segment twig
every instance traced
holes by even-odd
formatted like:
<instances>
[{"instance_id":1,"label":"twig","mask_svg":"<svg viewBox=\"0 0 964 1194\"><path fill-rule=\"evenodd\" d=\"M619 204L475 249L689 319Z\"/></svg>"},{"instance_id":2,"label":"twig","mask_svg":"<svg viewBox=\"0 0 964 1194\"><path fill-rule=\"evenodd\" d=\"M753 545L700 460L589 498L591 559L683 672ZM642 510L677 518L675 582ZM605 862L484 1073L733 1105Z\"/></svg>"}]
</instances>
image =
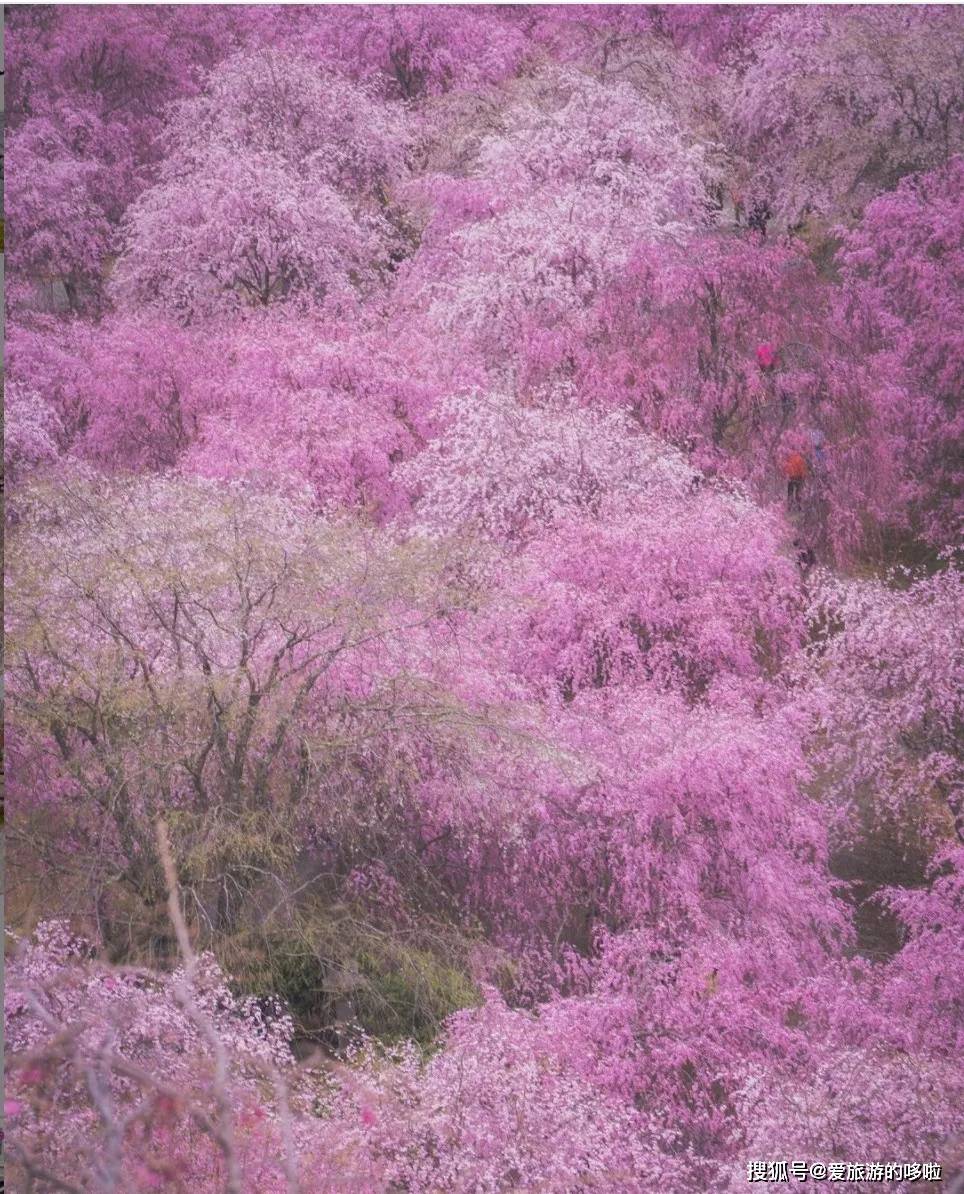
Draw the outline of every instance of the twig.
<instances>
[{"instance_id":1,"label":"twig","mask_svg":"<svg viewBox=\"0 0 964 1194\"><path fill-rule=\"evenodd\" d=\"M213 1135L223 1155L226 1167L225 1194L243 1194L242 1175L234 1135L232 1109L228 1091L229 1074L227 1056L222 1042L210 1019L201 1012L194 999L193 990L197 967L197 957L191 944L186 924L180 907L177 880L166 824L160 817L156 823L158 850L168 892L168 913L174 927L180 951L184 960L187 983L177 980L173 984L175 996L188 1017L192 1020L211 1047L215 1061L214 1087L213 1091L218 1114L213 1123Z\"/></svg>"}]
</instances>

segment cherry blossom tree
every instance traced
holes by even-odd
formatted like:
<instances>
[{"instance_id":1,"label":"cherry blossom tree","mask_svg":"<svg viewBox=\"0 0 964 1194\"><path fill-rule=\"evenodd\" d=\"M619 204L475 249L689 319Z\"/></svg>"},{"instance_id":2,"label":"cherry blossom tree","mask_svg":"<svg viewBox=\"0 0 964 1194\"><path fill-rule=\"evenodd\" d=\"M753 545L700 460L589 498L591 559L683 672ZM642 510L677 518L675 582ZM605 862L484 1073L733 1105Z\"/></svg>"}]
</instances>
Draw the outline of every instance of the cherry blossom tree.
<instances>
[{"instance_id":1,"label":"cherry blossom tree","mask_svg":"<svg viewBox=\"0 0 964 1194\"><path fill-rule=\"evenodd\" d=\"M526 58L528 46L518 14L495 12L469 6L456 9L435 8L426 13L405 7L348 9L331 13L323 24L311 20L297 31L320 57L337 63L342 69L372 83L388 97L411 102L454 89L470 89L501 80L517 71Z\"/></svg>"},{"instance_id":2,"label":"cherry blossom tree","mask_svg":"<svg viewBox=\"0 0 964 1194\"><path fill-rule=\"evenodd\" d=\"M226 339L222 360L211 366L204 410L195 442L179 462L182 470L211 477L238 478L279 491L309 489L319 508L365 510L380 521L408 507L408 494L396 470L424 446L433 426L433 410L447 366L426 339L401 326L389 352L379 338L349 323L340 339L319 343L312 327L293 329L285 322L263 321L249 332Z\"/></svg>"},{"instance_id":3,"label":"cherry blossom tree","mask_svg":"<svg viewBox=\"0 0 964 1194\"><path fill-rule=\"evenodd\" d=\"M241 52L226 59L206 79L200 94L180 102L166 136L170 150L183 159L205 161L213 145L257 154L275 154L294 170L311 160L317 178L342 193L363 195L388 187L403 170L409 134L408 123L398 109L381 102L364 87L322 71L307 58L268 49Z\"/></svg>"},{"instance_id":4,"label":"cherry blossom tree","mask_svg":"<svg viewBox=\"0 0 964 1194\"><path fill-rule=\"evenodd\" d=\"M10 1076L5 1111L14 1141L10 1157L14 1174L73 1190L86 1175L106 1187L146 1191L159 1188L186 1189L199 1178L239 1190L242 1171L253 1180L262 1173L271 1188L282 1190L281 1175L267 1155L269 1132L260 1087L270 1075L290 1068L290 1019L277 1007L269 1018L254 999L236 999L212 957L194 958L168 976L91 965L89 944L72 933L64 922L44 922L8 970L5 1006L6 1036L19 1061ZM51 1116L51 1097L56 1092L57 1111Z\"/></svg>"},{"instance_id":5,"label":"cherry blossom tree","mask_svg":"<svg viewBox=\"0 0 964 1194\"><path fill-rule=\"evenodd\" d=\"M40 466L55 462L59 455L60 424L55 411L34 391L24 389L18 382L8 382L5 389L4 432L4 473L8 484L18 482L22 477Z\"/></svg>"},{"instance_id":6,"label":"cherry blossom tree","mask_svg":"<svg viewBox=\"0 0 964 1194\"><path fill-rule=\"evenodd\" d=\"M62 282L70 309L76 313L98 297L107 261L116 246L118 209L110 200L111 172L89 157L86 142L91 129L76 129L69 139L45 116L28 121L8 136L6 147L8 177L5 188L8 211L18 230L10 257L11 266L23 277L42 283Z\"/></svg>"},{"instance_id":7,"label":"cherry blossom tree","mask_svg":"<svg viewBox=\"0 0 964 1194\"><path fill-rule=\"evenodd\" d=\"M803 518L805 536L828 551L846 556L882 525L902 522L914 490L904 459L907 427L900 411L904 396L892 380L868 367L848 340L849 332L802 248L761 244L757 238L708 236L667 253L648 248L637 253L620 279L600 297L587 350L560 361L560 345L546 337L531 361L535 379L575 369L575 386L597 400L632 406L643 427L668 437L691 453L694 465L711 475L724 470L750 484L761 497L771 497L783 483L780 466L789 451L801 451L808 462L807 500Z\"/></svg>"},{"instance_id":8,"label":"cherry blossom tree","mask_svg":"<svg viewBox=\"0 0 964 1194\"><path fill-rule=\"evenodd\" d=\"M381 214L351 201L370 191L387 204L384 185L404 155L398 122L377 113L375 103L360 89L345 82L325 82L309 64L264 52L231 58L214 72L200 96L181 105L168 133L169 147L158 184L141 195L127 215L127 246L116 273L115 294L130 305L157 305L183 322L294 299L317 302L371 279L386 250L388 227ZM254 79L269 78L269 87L254 90Z\"/></svg>"},{"instance_id":9,"label":"cherry blossom tree","mask_svg":"<svg viewBox=\"0 0 964 1194\"><path fill-rule=\"evenodd\" d=\"M936 6L922 10L884 9L870 13L853 9L837 14L821 8L789 10L763 32L734 103L733 120L745 152L752 161L751 182L781 219L791 225L811 212L832 218L857 214L871 196L894 185L903 174L938 165L959 150L962 102L961 17L954 7Z\"/></svg>"},{"instance_id":10,"label":"cherry blossom tree","mask_svg":"<svg viewBox=\"0 0 964 1194\"><path fill-rule=\"evenodd\" d=\"M357 222L347 204L318 177L293 178L272 156L241 155L222 149L191 174L174 178L145 193L128 214L128 246L115 274L115 293L120 301L133 307L152 306L184 323L291 300L321 301L330 295L349 291L352 273L360 281L371 272L378 254L373 234Z\"/></svg>"},{"instance_id":11,"label":"cherry blossom tree","mask_svg":"<svg viewBox=\"0 0 964 1194\"><path fill-rule=\"evenodd\" d=\"M634 496L651 484L683 491L690 480L684 462L635 429L625 412L597 412L568 409L566 402L548 402L542 406L522 406L506 396L474 390L453 395L439 406L444 432L400 472L416 496L415 520L419 530L436 535L459 533L510 543L522 541L567 514L598 509L605 496L615 491Z\"/></svg>"},{"instance_id":12,"label":"cherry blossom tree","mask_svg":"<svg viewBox=\"0 0 964 1194\"><path fill-rule=\"evenodd\" d=\"M505 585L517 606L510 613L520 645L518 667L568 697L588 686L647 683L709 698L721 682L723 701L733 701L741 679L772 677L779 669L779 660L795 645L800 629L797 563L783 549L783 529L742 498L719 491L669 496L651 487L631 496L608 497L594 516L569 516L554 533L541 537L526 553L517 574Z\"/></svg>"},{"instance_id":13,"label":"cherry blossom tree","mask_svg":"<svg viewBox=\"0 0 964 1194\"><path fill-rule=\"evenodd\" d=\"M810 651L814 665L812 698L818 719L819 750L815 753L842 818L842 831L850 841L886 827L910 850L923 846L929 855L949 836L964 841L964 813L956 783L960 765L958 732L962 711L955 679L960 663L955 631L961 612L961 578L958 570L947 566L929 576L897 578L898 584L875 581L838 582L827 578L815 594L811 617L820 632Z\"/></svg>"},{"instance_id":14,"label":"cherry blossom tree","mask_svg":"<svg viewBox=\"0 0 964 1194\"><path fill-rule=\"evenodd\" d=\"M554 325L583 309L624 264L635 242L679 239L703 220L704 177L711 169L701 148L686 144L669 115L619 80L604 83L570 70L556 70L529 82L502 116L500 131L487 136L479 147L472 175L501 178L498 199L469 223L462 218L450 234L440 241L435 232L439 222L451 227L452 219L441 208L427 228L433 249L405 275L401 297L429 308L429 318L447 332L459 325L478 335L487 361L510 361L517 350L518 330L532 323ZM457 191L433 187L435 204L460 199Z\"/></svg>"},{"instance_id":15,"label":"cherry blossom tree","mask_svg":"<svg viewBox=\"0 0 964 1194\"><path fill-rule=\"evenodd\" d=\"M199 10L148 8L113 14L83 6L56 17L46 11L10 13L6 21L8 157L14 165L7 178L7 205L18 228L14 251L25 274L39 280L63 282L70 311L102 308L106 275L119 247L118 226L127 205L143 187L157 159L157 143L167 104L196 90L199 73L212 65L237 19L226 9L214 15ZM172 70L165 65L177 61L184 69Z\"/></svg>"},{"instance_id":16,"label":"cherry blossom tree","mask_svg":"<svg viewBox=\"0 0 964 1194\"><path fill-rule=\"evenodd\" d=\"M919 524L939 545L947 539L947 528L960 518L961 471L954 457L962 435L961 417L956 397L964 380L964 353L954 314L964 263L959 202L964 161L959 155L935 172L905 178L896 190L872 201L861 224L846 237L841 263L849 285L847 317L860 346L880 361L881 372L890 371L902 379L906 392L899 409L918 496Z\"/></svg>"},{"instance_id":17,"label":"cherry blossom tree","mask_svg":"<svg viewBox=\"0 0 964 1194\"><path fill-rule=\"evenodd\" d=\"M156 480L106 488L82 477L61 493L38 492L23 517L33 529L22 537L15 621L11 624L10 697L13 724L32 767L47 777L51 793L24 791L25 813L39 800L64 799L73 809L64 840L93 841L93 896L111 873L145 896L154 882L153 819L167 807L181 807L185 837L198 847L199 908L210 924L233 919L235 900L221 882L230 870L230 832L218 860L210 852L204 810L264 822L266 861L308 813L307 793L316 790L326 718L347 716L345 701L377 702L378 680L334 679L345 651L377 657L380 643L402 648L392 630L444 617L445 599L425 588L406 612L397 580L377 579L373 544L333 526L326 546L322 527L298 519L297 508L269 496L250 500L207 484ZM359 572L351 582L334 560L354 558ZM208 494L204 521L190 516L200 494ZM260 870L253 857L239 863L250 878ZM77 635L78 618L89 624L89 641ZM56 555L60 562L54 578L43 561ZM385 658L385 683L392 689L392 667ZM315 601L328 588L328 610ZM336 783L349 783L352 767Z\"/></svg>"}]
</instances>

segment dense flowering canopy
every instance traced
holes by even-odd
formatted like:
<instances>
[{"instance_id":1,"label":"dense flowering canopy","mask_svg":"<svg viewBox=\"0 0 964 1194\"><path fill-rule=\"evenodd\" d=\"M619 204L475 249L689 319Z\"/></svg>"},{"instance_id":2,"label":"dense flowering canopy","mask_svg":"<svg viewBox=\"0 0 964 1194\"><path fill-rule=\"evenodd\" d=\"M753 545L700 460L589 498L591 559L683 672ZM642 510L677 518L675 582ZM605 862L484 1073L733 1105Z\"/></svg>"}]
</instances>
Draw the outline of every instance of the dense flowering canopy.
<instances>
[{"instance_id":1,"label":"dense flowering canopy","mask_svg":"<svg viewBox=\"0 0 964 1194\"><path fill-rule=\"evenodd\" d=\"M750 184L761 191L777 216L791 222L812 213L824 216L851 215L880 190L890 189L902 175L936 166L960 150L964 104L964 51L961 44L959 17L952 7L933 5L916 14L899 7L885 7L871 13L852 8L836 14L821 6L787 12L771 23L753 47L753 61L743 76L731 118L750 167Z\"/></svg>"},{"instance_id":2,"label":"dense flowering canopy","mask_svg":"<svg viewBox=\"0 0 964 1194\"><path fill-rule=\"evenodd\" d=\"M131 1194L555 1191L742 1191L754 1162L925 1162L961 1173L964 1051L959 530L961 464L964 21L953 7L250 7L9 8L6 688L10 952L6 989L8 1169L20 1188Z\"/></svg>"},{"instance_id":3,"label":"dense flowering canopy","mask_svg":"<svg viewBox=\"0 0 964 1194\"><path fill-rule=\"evenodd\" d=\"M964 230L955 198L964 186L964 157L956 155L938 170L905 178L894 191L879 196L868 206L862 222L846 236L841 261L848 284L849 324L863 349L899 379L905 393L899 411L909 469L921 496L922 529L939 545L947 539L947 524L959 525L962 484L960 460L964 434L960 396L964 382L964 345L959 334L960 293L964 284Z\"/></svg>"}]
</instances>

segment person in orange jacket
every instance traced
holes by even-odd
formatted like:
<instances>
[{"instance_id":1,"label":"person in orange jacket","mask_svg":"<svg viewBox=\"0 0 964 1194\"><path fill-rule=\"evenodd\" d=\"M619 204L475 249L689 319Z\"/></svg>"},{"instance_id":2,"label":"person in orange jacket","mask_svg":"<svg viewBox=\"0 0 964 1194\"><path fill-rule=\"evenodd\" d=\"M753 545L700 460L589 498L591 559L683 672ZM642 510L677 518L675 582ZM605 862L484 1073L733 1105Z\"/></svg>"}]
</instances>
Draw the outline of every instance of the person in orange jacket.
<instances>
[{"instance_id":1,"label":"person in orange jacket","mask_svg":"<svg viewBox=\"0 0 964 1194\"><path fill-rule=\"evenodd\" d=\"M805 457L798 451L792 451L785 458L783 462L783 472L787 479L787 500L788 506L800 506L803 485L808 473L808 466Z\"/></svg>"}]
</instances>

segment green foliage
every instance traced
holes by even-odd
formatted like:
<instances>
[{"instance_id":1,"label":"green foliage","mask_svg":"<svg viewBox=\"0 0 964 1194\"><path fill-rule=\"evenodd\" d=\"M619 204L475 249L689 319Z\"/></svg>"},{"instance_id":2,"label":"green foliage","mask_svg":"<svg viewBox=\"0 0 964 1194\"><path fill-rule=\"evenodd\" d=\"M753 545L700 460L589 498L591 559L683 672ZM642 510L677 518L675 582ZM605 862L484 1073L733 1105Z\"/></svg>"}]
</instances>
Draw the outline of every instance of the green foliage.
<instances>
[{"instance_id":1,"label":"green foliage","mask_svg":"<svg viewBox=\"0 0 964 1194\"><path fill-rule=\"evenodd\" d=\"M411 1037L424 1045L433 1041L443 1020L459 1009L480 1004L479 992L465 971L425 950L410 946L400 940L386 937L381 952L360 955L358 963L364 981L358 989L357 1014L360 1024L371 1034L390 1040Z\"/></svg>"},{"instance_id":2,"label":"green foliage","mask_svg":"<svg viewBox=\"0 0 964 1194\"><path fill-rule=\"evenodd\" d=\"M447 926L420 927L417 931L381 924L363 910L318 899L278 925L250 924L245 931L219 943L219 957L246 990L260 996L275 995L286 1001L303 1035L331 1044L334 1034L343 1035L352 1023L369 1035L390 1043L411 1037L424 1046L431 1044L444 1020L459 1009L480 1004L480 995L468 972L466 939Z\"/></svg>"}]
</instances>

